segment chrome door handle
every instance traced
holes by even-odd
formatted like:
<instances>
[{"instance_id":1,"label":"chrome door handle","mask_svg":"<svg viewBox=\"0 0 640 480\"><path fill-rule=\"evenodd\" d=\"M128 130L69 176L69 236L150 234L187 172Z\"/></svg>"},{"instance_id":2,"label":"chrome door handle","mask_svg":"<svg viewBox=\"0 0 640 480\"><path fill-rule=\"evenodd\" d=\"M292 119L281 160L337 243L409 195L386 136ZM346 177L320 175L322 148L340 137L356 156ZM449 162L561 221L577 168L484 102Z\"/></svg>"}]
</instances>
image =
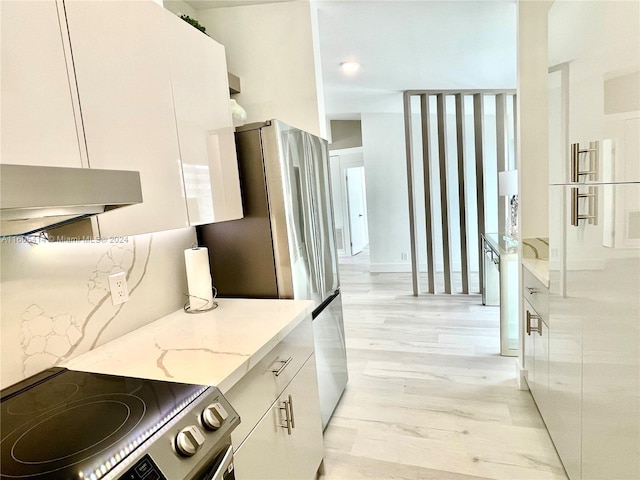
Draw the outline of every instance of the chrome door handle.
<instances>
[{"instance_id":1,"label":"chrome door handle","mask_svg":"<svg viewBox=\"0 0 640 480\"><path fill-rule=\"evenodd\" d=\"M573 186L571 194L571 226L579 226L579 220L586 220L593 225L597 225L597 199L595 187L589 187L589 191L586 193L580 193L579 188ZM580 214L580 199L587 199L587 208L588 210L586 214Z\"/></svg>"},{"instance_id":2,"label":"chrome door handle","mask_svg":"<svg viewBox=\"0 0 640 480\"><path fill-rule=\"evenodd\" d=\"M578 219L578 211L579 207L578 202L578 188L574 187L571 192L571 226L579 226Z\"/></svg>"},{"instance_id":3,"label":"chrome door handle","mask_svg":"<svg viewBox=\"0 0 640 480\"><path fill-rule=\"evenodd\" d=\"M290 393L288 396L288 403L290 414L291 427L294 428L295 428L295 421L294 417L293 404L292 396Z\"/></svg>"},{"instance_id":4,"label":"chrome door handle","mask_svg":"<svg viewBox=\"0 0 640 480\"><path fill-rule=\"evenodd\" d=\"M539 316L535 314L531 314L529 310L527 310L526 313L526 318L527 332L530 336L532 332L536 332L540 334L538 335L542 335L542 324L541 320ZM537 321L537 325L535 328L531 326L531 319L536 319Z\"/></svg>"},{"instance_id":5,"label":"chrome door handle","mask_svg":"<svg viewBox=\"0 0 640 480\"><path fill-rule=\"evenodd\" d=\"M570 169L571 167L570 180L572 182L578 182L578 174L579 152L579 144L574 142L571 146L571 160Z\"/></svg>"},{"instance_id":6,"label":"chrome door handle","mask_svg":"<svg viewBox=\"0 0 640 480\"><path fill-rule=\"evenodd\" d=\"M286 399L284 402L283 400L283 405L279 407L280 410L284 410L285 414L285 423L284 425L280 425L281 427L287 429L287 433L288 435L292 435L292 426L293 428L290 410L289 403ZM291 399L291 397L289 394L289 399Z\"/></svg>"},{"instance_id":7,"label":"chrome door handle","mask_svg":"<svg viewBox=\"0 0 640 480\"><path fill-rule=\"evenodd\" d=\"M570 181L574 183L579 182L580 176L592 175L594 180L597 173L597 154L592 159L590 155L588 170L579 170L579 164L580 154L585 153L592 154L590 153L598 151L596 142L592 142L590 146L592 148L580 149L579 143L575 143L571 144L571 164Z\"/></svg>"},{"instance_id":8,"label":"chrome door handle","mask_svg":"<svg viewBox=\"0 0 640 480\"><path fill-rule=\"evenodd\" d=\"M279 369L272 369L272 372L276 377L279 376L290 363L292 361L292 357L290 357L286 360L277 360L279 361L276 361L281 363L281 365Z\"/></svg>"}]
</instances>

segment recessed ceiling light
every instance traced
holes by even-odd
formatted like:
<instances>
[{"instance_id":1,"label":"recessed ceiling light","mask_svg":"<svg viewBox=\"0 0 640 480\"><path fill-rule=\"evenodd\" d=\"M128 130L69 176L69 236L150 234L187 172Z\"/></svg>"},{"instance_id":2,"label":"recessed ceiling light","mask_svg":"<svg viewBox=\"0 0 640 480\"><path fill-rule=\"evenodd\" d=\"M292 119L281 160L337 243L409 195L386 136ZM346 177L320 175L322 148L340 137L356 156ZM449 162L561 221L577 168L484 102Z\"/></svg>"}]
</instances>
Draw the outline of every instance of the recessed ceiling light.
<instances>
[{"instance_id":1,"label":"recessed ceiling light","mask_svg":"<svg viewBox=\"0 0 640 480\"><path fill-rule=\"evenodd\" d=\"M359 70L360 66L360 64L356 62L349 61L340 63L342 69L345 74L350 74L350 75L354 74Z\"/></svg>"}]
</instances>

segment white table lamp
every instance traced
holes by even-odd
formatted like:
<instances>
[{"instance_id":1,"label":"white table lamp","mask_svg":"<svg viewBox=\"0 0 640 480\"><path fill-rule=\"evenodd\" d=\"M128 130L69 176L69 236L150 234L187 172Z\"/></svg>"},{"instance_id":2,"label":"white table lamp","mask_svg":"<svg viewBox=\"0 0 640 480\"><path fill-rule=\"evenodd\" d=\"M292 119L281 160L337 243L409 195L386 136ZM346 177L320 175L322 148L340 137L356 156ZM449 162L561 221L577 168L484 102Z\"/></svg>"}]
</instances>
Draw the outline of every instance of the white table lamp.
<instances>
[{"instance_id":1,"label":"white table lamp","mask_svg":"<svg viewBox=\"0 0 640 480\"><path fill-rule=\"evenodd\" d=\"M511 170L498 173L498 192L499 196L508 196L510 208L508 208L508 212L506 224L506 234L514 238L517 236L518 228L518 170Z\"/></svg>"}]
</instances>

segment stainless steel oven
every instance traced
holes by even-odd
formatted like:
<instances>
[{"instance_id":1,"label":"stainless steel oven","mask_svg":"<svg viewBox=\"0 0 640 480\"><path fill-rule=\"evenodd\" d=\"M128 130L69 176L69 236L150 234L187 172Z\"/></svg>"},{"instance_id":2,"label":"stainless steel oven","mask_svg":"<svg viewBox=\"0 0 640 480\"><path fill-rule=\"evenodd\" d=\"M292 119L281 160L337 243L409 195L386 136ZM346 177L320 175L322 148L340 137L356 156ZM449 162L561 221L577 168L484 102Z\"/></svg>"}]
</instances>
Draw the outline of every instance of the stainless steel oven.
<instances>
[{"instance_id":1,"label":"stainless steel oven","mask_svg":"<svg viewBox=\"0 0 640 480\"><path fill-rule=\"evenodd\" d=\"M79 480L227 480L234 479L233 456L231 433L240 422L238 414L216 387L72 371L56 368L44 372L2 391L0 418L1 452L0 479L67 480L75 478Z\"/></svg>"}]
</instances>

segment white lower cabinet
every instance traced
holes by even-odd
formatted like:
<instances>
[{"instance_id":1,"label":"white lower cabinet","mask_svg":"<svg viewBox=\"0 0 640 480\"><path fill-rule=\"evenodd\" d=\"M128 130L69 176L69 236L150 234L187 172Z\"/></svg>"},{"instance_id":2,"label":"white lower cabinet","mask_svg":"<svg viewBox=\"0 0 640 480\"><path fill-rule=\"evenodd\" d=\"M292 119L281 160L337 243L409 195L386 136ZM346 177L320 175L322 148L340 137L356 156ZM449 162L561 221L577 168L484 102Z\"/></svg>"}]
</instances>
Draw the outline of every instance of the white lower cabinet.
<instances>
[{"instance_id":1,"label":"white lower cabinet","mask_svg":"<svg viewBox=\"0 0 640 480\"><path fill-rule=\"evenodd\" d=\"M569 478L573 480L581 478L582 404L581 400L582 388L582 320L576 309L587 299L581 299L576 293L568 291L566 295L562 295L559 291L556 271L552 270L549 309L549 320L551 329L549 344L549 407L541 410L551 437L558 452Z\"/></svg>"},{"instance_id":2,"label":"white lower cabinet","mask_svg":"<svg viewBox=\"0 0 640 480\"><path fill-rule=\"evenodd\" d=\"M523 293L524 361L527 372L527 382L538 407L541 412L546 409L549 393L549 348L550 332L548 320L548 288L523 265Z\"/></svg>"},{"instance_id":3,"label":"white lower cabinet","mask_svg":"<svg viewBox=\"0 0 640 480\"><path fill-rule=\"evenodd\" d=\"M225 395L241 417L241 423L232 434L232 440L235 450L235 462L236 475L239 480L281 480L288 479L295 480L314 479L322 461L324 448L315 356L313 350L313 333L311 317L308 317L275 346L239 381Z\"/></svg>"},{"instance_id":4,"label":"white lower cabinet","mask_svg":"<svg viewBox=\"0 0 640 480\"><path fill-rule=\"evenodd\" d=\"M238 479L267 479L280 480L289 478L288 465L287 439L283 433L280 423L281 414L278 407L274 405L269 409L267 413L250 434L240 448L235 451L234 458L235 474Z\"/></svg>"},{"instance_id":5,"label":"white lower cabinet","mask_svg":"<svg viewBox=\"0 0 640 480\"><path fill-rule=\"evenodd\" d=\"M547 406L549 393L549 328L544 318L533 308L529 302L524 300L525 348L525 364L527 367L527 382L537 405L540 411L545 410Z\"/></svg>"},{"instance_id":6,"label":"white lower cabinet","mask_svg":"<svg viewBox=\"0 0 640 480\"><path fill-rule=\"evenodd\" d=\"M323 456L322 431L317 386L315 356L312 355L282 394L271 406L259 423L251 432L236 452L234 462L237 476L240 480L249 479L297 480L314 479Z\"/></svg>"},{"instance_id":7,"label":"white lower cabinet","mask_svg":"<svg viewBox=\"0 0 640 480\"><path fill-rule=\"evenodd\" d=\"M292 429L290 436L287 429L281 429L281 435L286 434L287 453L289 478L293 480L298 479L314 479L319 466L322 461L324 448L317 380L315 355L312 355L285 391L279 402L287 401L293 416L291 417Z\"/></svg>"}]
</instances>

